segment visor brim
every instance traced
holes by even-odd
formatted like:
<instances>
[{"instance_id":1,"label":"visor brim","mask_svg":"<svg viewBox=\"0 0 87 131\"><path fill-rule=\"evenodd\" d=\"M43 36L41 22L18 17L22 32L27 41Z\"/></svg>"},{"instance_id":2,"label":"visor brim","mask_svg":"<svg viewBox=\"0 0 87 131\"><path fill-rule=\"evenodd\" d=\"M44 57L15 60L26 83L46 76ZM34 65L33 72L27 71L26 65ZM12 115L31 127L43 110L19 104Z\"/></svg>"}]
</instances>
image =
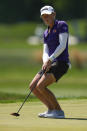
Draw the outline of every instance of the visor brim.
<instances>
[{"instance_id":1,"label":"visor brim","mask_svg":"<svg viewBox=\"0 0 87 131\"><path fill-rule=\"evenodd\" d=\"M44 14L48 14L49 15L53 13L53 12L46 10L45 10L41 12L41 16Z\"/></svg>"}]
</instances>

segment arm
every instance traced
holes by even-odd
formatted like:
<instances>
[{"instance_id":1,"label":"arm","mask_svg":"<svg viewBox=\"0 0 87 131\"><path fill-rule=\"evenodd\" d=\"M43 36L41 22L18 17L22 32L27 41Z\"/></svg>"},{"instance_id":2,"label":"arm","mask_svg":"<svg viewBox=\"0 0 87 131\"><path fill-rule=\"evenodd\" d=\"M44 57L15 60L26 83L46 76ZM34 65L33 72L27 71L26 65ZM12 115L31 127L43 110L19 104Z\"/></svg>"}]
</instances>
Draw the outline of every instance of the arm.
<instances>
[{"instance_id":1,"label":"arm","mask_svg":"<svg viewBox=\"0 0 87 131\"><path fill-rule=\"evenodd\" d=\"M47 44L44 44L43 51L43 63L47 62L49 58L48 53L49 52Z\"/></svg>"},{"instance_id":2,"label":"arm","mask_svg":"<svg viewBox=\"0 0 87 131\"><path fill-rule=\"evenodd\" d=\"M51 65L51 61L49 59L49 54L48 56L49 51L48 46L47 44L44 44L43 51L43 62L42 69L46 71L45 72L49 69ZM47 67L48 67L48 68L47 69Z\"/></svg>"},{"instance_id":3,"label":"arm","mask_svg":"<svg viewBox=\"0 0 87 131\"><path fill-rule=\"evenodd\" d=\"M59 34L59 40L60 44L56 49L53 54L49 57L49 60L52 61L62 53L66 47L66 45L68 37L68 33L63 33Z\"/></svg>"},{"instance_id":4,"label":"arm","mask_svg":"<svg viewBox=\"0 0 87 131\"><path fill-rule=\"evenodd\" d=\"M48 71L49 70L51 66L51 62L63 52L66 47L66 45L68 37L68 33L61 33L59 36L59 40L60 44L56 49L53 54L49 57L48 57L47 61L43 64L42 69Z\"/></svg>"}]
</instances>

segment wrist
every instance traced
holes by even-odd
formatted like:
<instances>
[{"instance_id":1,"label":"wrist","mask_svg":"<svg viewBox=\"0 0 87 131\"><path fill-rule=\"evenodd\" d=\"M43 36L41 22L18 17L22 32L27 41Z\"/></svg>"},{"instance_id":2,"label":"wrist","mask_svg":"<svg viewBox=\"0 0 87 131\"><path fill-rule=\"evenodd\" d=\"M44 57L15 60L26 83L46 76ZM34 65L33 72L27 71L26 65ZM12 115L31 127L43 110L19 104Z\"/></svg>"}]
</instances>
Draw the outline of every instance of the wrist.
<instances>
[{"instance_id":1,"label":"wrist","mask_svg":"<svg viewBox=\"0 0 87 131\"><path fill-rule=\"evenodd\" d=\"M47 65L50 65L52 63L50 59L47 61Z\"/></svg>"},{"instance_id":2,"label":"wrist","mask_svg":"<svg viewBox=\"0 0 87 131\"><path fill-rule=\"evenodd\" d=\"M50 56L49 59L51 62L56 58L54 56Z\"/></svg>"}]
</instances>

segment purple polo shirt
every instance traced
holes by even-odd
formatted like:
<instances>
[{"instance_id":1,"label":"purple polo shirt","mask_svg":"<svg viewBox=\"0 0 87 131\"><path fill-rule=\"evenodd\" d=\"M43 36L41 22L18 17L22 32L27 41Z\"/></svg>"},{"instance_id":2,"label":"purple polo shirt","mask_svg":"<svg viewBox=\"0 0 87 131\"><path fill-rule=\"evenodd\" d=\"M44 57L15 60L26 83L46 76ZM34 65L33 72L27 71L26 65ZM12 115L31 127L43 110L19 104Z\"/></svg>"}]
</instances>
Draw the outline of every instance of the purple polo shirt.
<instances>
[{"instance_id":1,"label":"purple polo shirt","mask_svg":"<svg viewBox=\"0 0 87 131\"><path fill-rule=\"evenodd\" d=\"M59 35L60 33L64 33L67 32L68 34L68 24L67 26L66 22L57 20L56 19L53 27L50 32L51 33L48 33L48 29L45 30L44 35L44 43L48 45L49 53L48 55L51 56L54 52L56 48L57 48L60 43L59 42ZM66 48L64 50L54 61L64 61L68 63L69 61L68 46L68 38L67 41Z\"/></svg>"}]
</instances>

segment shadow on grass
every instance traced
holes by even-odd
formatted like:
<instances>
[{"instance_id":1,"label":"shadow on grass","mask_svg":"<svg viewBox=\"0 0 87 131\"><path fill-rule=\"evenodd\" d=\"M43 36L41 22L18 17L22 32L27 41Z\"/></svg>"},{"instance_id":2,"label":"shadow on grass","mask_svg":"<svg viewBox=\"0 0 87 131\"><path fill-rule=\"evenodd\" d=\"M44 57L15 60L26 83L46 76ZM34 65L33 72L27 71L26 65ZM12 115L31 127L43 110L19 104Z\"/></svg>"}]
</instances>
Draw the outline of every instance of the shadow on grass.
<instances>
[{"instance_id":1,"label":"shadow on grass","mask_svg":"<svg viewBox=\"0 0 87 131\"><path fill-rule=\"evenodd\" d=\"M70 120L87 120L87 118L65 118L63 119Z\"/></svg>"},{"instance_id":2,"label":"shadow on grass","mask_svg":"<svg viewBox=\"0 0 87 131\"><path fill-rule=\"evenodd\" d=\"M42 118L47 119L45 118L50 119L57 119L60 120L58 119L63 120L87 120L87 118L74 118L76 117L72 118L51 118L43 117L39 117Z\"/></svg>"}]
</instances>

